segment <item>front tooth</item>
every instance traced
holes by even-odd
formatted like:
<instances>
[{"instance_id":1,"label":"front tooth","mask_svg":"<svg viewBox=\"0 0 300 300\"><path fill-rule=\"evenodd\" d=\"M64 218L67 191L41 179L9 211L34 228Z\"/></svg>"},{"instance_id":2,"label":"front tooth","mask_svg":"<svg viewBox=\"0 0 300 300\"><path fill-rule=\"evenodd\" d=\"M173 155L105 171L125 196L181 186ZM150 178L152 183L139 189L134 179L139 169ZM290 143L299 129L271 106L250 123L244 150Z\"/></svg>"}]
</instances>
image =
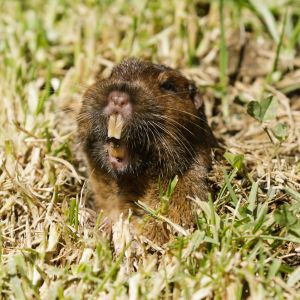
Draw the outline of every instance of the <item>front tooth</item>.
<instances>
[{"instance_id":1,"label":"front tooth","mask_svg":"<svg viewBox=\"0 0 300 300\"><path fill-rule=\"evenodd\" d=\"M115 115L111 115L108 122L108 138L112 138L119 139L121 138L122 129L123 127L124 121L121 115L119 114Z\"/></svg>"},{"instance_id":2,"label":"front tooth","mask_svg":"<svg viewBox=\"0 0 300 300\"><path fill-rule=\"evenodd\" d=\"M122 116L119 114L118 113L116 120L115 132L115 136L113 136L117 139L120 139L121 137L122 130L124 122Z\"/></svg>"},{"instance_id":3,"label":"front tooth","mask_svg":"<svg viewBox=\"0 0 300 300\"><path fill-rule=\"evenodd\" d=\"M109 117L108 126L108 138L110 138L114 136L115 127L116 119L116 115L112 115Z\"/></svg>"}]
</instances>

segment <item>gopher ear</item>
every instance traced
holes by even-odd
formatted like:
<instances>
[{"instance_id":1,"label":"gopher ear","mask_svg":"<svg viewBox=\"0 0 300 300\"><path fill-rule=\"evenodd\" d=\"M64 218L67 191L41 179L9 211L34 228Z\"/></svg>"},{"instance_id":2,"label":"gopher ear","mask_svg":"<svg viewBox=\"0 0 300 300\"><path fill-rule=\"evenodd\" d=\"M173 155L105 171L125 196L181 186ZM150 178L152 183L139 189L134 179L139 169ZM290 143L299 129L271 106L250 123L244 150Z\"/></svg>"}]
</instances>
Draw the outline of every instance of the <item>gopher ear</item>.
<instances>
[{"instance_id":1,"label":"gopher ear","mask_svg":"<svg viewBox=\"0 0 300 300\"><path fill-rule=\"evenodd\" d=\"M198 110L202 107L203 103L203 99L196 87L194 83L192 81L189 86L189 90L191 99L193 102L197 110Z\"/></svg>"},{"instance_id":2,"label":"gopher ear","mask_svg":"<svg viewBox=\"0 0 300 300\"><path fill-rule=\"evenodd\" d=\"M199 92L197 90L197 92L194 97L193 101L196 108L198 110L202 107L203 103L203 99Z\"/></svg>"}]
</instances>

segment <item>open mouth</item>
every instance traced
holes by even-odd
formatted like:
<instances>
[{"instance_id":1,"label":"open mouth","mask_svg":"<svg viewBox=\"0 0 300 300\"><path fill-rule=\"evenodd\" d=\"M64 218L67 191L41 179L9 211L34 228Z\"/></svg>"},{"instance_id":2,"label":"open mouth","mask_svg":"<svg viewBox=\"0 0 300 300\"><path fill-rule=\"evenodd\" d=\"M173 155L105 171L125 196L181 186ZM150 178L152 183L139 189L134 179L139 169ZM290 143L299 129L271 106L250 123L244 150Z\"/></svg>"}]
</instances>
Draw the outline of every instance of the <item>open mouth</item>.
<instances>
[{"instance_id":1,"label":"open mouth","mask_svg":"<svg viewBox=\"0 0 300 300\"><path fill-rule=\"evenodd\" d=\"M119 114L114 114L109 117L108 123L107 142L107 146L108 160L114 170L123 170L127 167L128 163L128 150L121 138L124 121L123 117Z\"/></svg>"}]
</instances>

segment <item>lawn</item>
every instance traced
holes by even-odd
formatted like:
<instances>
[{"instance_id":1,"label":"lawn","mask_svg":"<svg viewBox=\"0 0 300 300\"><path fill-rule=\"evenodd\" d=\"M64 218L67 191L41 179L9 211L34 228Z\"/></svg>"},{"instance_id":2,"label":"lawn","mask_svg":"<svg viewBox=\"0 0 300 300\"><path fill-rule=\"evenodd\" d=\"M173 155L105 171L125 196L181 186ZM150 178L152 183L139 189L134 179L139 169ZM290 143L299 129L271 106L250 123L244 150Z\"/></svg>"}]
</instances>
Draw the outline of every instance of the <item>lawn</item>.
<instances>
[{"instance_id":1,"label":"lawn","mask_svg":"<svg viewBox=\"0 0 300 300\"><path fill-rule=\"evenodd\" d=\"M284 299L300 299L300 2L296 0L152 0L97 0L0 0L0 299ZM76 116L83 92L95 79L107 76L115 64L130 55L165 64L179 69L196 83L204 98L208 120L224 152L217 149L209 179L212 191L205 203L196 199L199 217L196 231L189 232L167 221L174 232L174 238L164 246L155 245L142 237L130 236L128 219L122 220L115 225L112 242L101 234L101 214L97 215L92 206L84 160L77 137Z\"/></svg>"}]
</instances>

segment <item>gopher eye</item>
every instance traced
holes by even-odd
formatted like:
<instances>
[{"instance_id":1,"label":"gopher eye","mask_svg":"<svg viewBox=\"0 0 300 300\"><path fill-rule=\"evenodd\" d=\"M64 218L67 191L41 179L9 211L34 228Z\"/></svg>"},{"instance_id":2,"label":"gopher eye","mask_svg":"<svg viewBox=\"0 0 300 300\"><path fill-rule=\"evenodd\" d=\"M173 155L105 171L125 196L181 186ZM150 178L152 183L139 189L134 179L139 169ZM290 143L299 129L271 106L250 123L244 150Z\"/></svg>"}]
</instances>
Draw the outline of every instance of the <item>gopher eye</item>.
<instances>
[{"instance_id":1,"label":"gopher eye","mask_svg":"<svg viewBox=\"0 0 300 300\"><path fill-rule=\"evenodd\" d=\"M170 91L175 92L177 91L176 86L174 82L170 80L169 80L165 81L165 82L161 84L160 88L165 91Z\"/></svg>"}]
</instances>

